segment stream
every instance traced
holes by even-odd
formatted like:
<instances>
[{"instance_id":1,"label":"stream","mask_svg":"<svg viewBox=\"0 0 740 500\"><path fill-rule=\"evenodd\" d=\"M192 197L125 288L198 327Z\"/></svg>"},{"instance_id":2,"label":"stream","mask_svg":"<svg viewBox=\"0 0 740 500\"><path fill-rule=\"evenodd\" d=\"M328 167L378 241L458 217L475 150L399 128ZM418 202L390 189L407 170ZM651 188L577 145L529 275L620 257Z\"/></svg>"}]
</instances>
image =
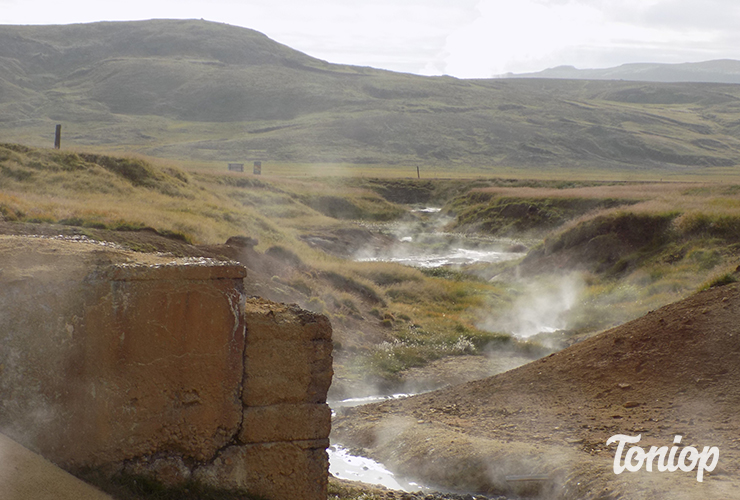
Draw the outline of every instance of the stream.
<instances>
[{"instance_id":1,"label":"stream","mask_svg":"<svg viewBox=\"0 0 740 500\"><path fill-rule=\"evenodd\" d=\"M392 262L419 268L461 267L477 263L493 263L521 258L527 248L512 241L475 236L455 234L416 227L396 228L393 233L397 243L388 248L362 251L355 255L355 260L362 262ZM371 484L405 492L413 492L432 493L432 489L409 478L396 476L381 464L369 458L354 455L340 444L333 442L328 451L331 474L337 478ZM329 402L333 416L336 409L356 406L410 396L414 394L395 394L387 396L372 396L347 399ZM424 207L412 211L427 214L433 217L441 209L432 207ZM457 495L448 496L437 493L433 498L457 498Z\"/></svg>"},{"instance_id":2,"label":"stream","mask_svg":"<svg viewBox=\"0 0 740 500\"><path fill-rule=\"evenodd\" d=\"M513 246L511 242L506 241L480 238L448 233L438 233L418 233L412 236L403 236L397 237L397 242L389 248L381 251L369 251L361 252L356 255L355 260L362 262L394 262L413 267L424 268L435 268L445 266L464 266L477 263L492 263L520 258L523 254L508 250Z\"/></svg>"},{"instance_id":3,"label":"stream","mask_svg":"<svg viewBox=\"0 0 740 500\"><path fill-rule=\"evenodd\" d=\"M427 486L410 478L398 476L388 470L381 464L369 458L353 455L351 451L338 444L332 444L327 451L329 458L329 473L342 480L357 481L372 485L381 486L389 489L412 494L409 498L419 499L450 500L513 500L503 496L497 496L493 497L481 495L446 493ZM400 393L386 396L370 396L358 398L351 398L329 402L333 415L335 409L351 407L383 401L416 395Z\"/></svg>"},{"instance_id":4,"label":"stream","mask_svg":"<svg viewBox=\"0 0 740 500\"><path fill-rule=\"evenodd\" d=\"M426 217L423 222L407 224L398 224L383 232L393 236L397 242L388 248L378 249L366 249L355 254L355 260L369 262L394 262L418 268L435 268L445 266L462 266L478 263L492 263L520 258L526 247L511 240L477 235L444 232L442 228L449 219L436 214L442 209L434 207L424 207L411 210Z\"/></svg>"},{"instance_id":5,"label":"stream","mask_svg":"<svg viewBox=\"0 0 740 500\"><path fill-rule=\"evenodd\" d=\"M353 455L350 451L339 444L332 444L328 450L330 466L328 471L334 476L341 479L361 482L406 492L431 491L430 489L409 479L396 476L381 464L369 458ZM371 396L347 399L329 402L333 416L335 409L353 407L393 399L397 399L414 395L401 393L387 396Z\"/></svg>"}]
</instances>

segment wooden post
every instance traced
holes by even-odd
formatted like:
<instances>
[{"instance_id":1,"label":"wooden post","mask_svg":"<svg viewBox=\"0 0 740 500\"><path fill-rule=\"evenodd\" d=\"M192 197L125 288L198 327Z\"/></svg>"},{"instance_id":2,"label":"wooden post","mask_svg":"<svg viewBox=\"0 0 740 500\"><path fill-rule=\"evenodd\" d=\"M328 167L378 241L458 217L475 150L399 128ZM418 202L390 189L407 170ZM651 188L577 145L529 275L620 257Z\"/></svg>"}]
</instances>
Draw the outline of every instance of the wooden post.
<instances>
[{"instance_id":1,"label":"wooden post","mask_svg":"<svg viewBox=\"0 0 740 500\"><path fill-rule=\"evenodd\" d=\"M420 178L420 170L418 166L416 167L417 171L417 178L421 179Z\"/></svg>"},{"instance_id":2,"label":"wooden post","mask_svg":"<svg viewBox=\"0 0 740 500\"><path fill-rule=\"evenodd\" d=\"M60 149L61 145L61 131L62 125L57 123L56 128L55 139L54 148L56 149Z\"/></svg>"}]
</instances>

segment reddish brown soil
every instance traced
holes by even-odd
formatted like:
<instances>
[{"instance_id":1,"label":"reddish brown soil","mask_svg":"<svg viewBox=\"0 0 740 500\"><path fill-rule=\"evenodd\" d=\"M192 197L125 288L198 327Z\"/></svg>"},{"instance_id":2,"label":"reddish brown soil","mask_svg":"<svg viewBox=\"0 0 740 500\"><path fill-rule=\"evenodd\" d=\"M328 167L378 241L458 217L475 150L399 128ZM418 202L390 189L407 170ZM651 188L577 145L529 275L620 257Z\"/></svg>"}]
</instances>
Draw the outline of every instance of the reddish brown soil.
<instances>
[{"instance_id":1,"label":"reddish brown soil","mask_svg":"<svg viewBox=\"0 0 740 500\"><path fill-rule=\"evenodd\" d=\"M505 475L548 474L542 494L551 498L697 498L740 498L740 286L732 285L705 291L534 362L493 377L410 398L350 410L335 421L335 440L363 448L366 453L401 471L429 481L472 490L511 492L523 483L505 480ZM720 447L719 466L699 484L695 472L626 472L618 476L611 470L616 448L605 443L614 434L641 435L640 446L672 446L674 436L681 435L683 445Z\"/></svg>"}]
</instances>

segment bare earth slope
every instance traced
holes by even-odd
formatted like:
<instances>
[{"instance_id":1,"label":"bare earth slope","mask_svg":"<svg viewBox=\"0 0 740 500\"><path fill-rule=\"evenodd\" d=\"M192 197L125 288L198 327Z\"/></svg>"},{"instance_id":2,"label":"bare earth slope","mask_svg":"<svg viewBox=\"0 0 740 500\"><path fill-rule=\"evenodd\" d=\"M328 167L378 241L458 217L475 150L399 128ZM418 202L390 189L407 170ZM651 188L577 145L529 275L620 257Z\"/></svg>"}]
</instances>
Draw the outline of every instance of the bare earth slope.
<instances>
[{"instance_id":1,"label":"bare earth slope","mask_svg":"<svg viewBox=\"0 0 740 500\"><path fill-rule=\"evenodd\" d=\"M740 287L731 285L702 292L542 359L494 377L406 399L351 410L334 421L335 440L359 447L398 471L444 486L471 491L511 492L525 484L539 484L546 498L705 499L740 498L740 415ZM704 446L717 446L721 452L717 468L699 483L695 472L626 472L616 476L612 469L616 446L605 443L614 434L641 435L640 445L646 450L652 445L672 447L674 436L682 435L682 444L702 450ZM506 480L506 476L544 474L548 480L524 483Z\"/></svg>"}]
</instances>

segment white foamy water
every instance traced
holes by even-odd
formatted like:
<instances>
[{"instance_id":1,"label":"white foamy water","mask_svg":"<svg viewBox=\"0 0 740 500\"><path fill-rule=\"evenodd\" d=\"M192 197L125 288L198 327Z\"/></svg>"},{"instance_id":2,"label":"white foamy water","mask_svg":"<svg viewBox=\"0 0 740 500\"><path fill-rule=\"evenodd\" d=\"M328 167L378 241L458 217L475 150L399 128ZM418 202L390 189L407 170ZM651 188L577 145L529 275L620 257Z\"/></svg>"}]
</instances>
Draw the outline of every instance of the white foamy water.
<instances>
[{"instance_id":1,"label":"white foamy water","mask_svg":"<svg viewBox=\"0 0 740 500\"><path fill-rule=\"evenodd\" d=\"M328 403L332 409L338 408L353 407L373 403L394 399L398 399L408 397L414 395L409 393L396 393L398 394L386 395L374 395L361 397L342 399L344 400L331 401Z\"/></svg>"},{"instance_id":2,"label":"white foamy water","mask_svg":"<svg viewBox=\"0 0 740 500\"><path fill-rule=\"evenodd\" d=\"M368 458L353 455L340 445L333 445L327 450L330 464L329 472L337 478L354 481L360 481L364 483L382 486L396 490L401 490L407 492L413 492L426 490L423 486L396 476L381 464Z\"/></svg>"},{"instance_id":3,"label":"white foamy water","mask_svg":"<svg viewBox=\"0 0 740 500\"><path fill-rule=\"evenodd\" d=\"M429 491L429 489L417 483L395 475L387 469L380 463L368 458L354 455L340 444L333 444L327 451L329 458L329 472L336 477L347 480L358 481L369 484L378 485L397 490L408 492ZM333 416L335 409L352 407L394 399L404 398L414 394L398 393L391 395L375 395L352 398L329 402Z\"/></svg>"},{"instance_id":4,"label":"white foamy water","mask_svg":"<svg viewBox=\"0 0 740 500\"><path fill-rule=\"evenodd\" d=\"M474 250L462 248L455 248L443 253L426 253L422 251L416 252L412 250L405 252L401 255L394 255L358 258L357 260L361 262L393 262L415 267L428 268L433 268L445 266L462 266L480 262L492 263L520 258L522 254L490 250Z\"/></svg>"}]
</instances>

